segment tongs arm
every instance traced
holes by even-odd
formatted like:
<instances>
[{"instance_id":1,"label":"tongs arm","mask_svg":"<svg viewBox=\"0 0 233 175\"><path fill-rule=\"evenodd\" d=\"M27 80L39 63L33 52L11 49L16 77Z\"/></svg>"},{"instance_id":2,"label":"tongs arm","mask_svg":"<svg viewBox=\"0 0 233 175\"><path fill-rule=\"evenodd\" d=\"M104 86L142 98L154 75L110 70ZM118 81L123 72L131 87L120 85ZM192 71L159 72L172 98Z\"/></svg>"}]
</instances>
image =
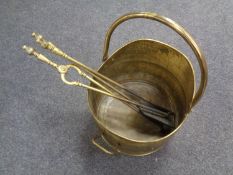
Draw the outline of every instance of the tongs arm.
<instances>
[{"instance_id":1,"label":"tongs arm","mask_svg":"<svg viewBox=\"0 0 233 175\"><path fill-rule=\"evenodd\" d=\"M110 91L107 89L102 85L86 74L80 70L77 66L71 65L59 65L56 63L52 61L42 54L41 54L34 49L34 48L24 45L23 48L29 55L33 55L34 56L39 60L53 67L54 68L56 68L59 73L60 73L62 81L66 84L70 85L74 85L90 89L103 93L107 95L111 95ZM96 85L105 90L105 91L98 89L82 83L79 81L69 81L66 79L66 75L68 72L70 68L71 68L75 69L78 74L83 77L94 83Z\"/></svg>"}]
</instances>

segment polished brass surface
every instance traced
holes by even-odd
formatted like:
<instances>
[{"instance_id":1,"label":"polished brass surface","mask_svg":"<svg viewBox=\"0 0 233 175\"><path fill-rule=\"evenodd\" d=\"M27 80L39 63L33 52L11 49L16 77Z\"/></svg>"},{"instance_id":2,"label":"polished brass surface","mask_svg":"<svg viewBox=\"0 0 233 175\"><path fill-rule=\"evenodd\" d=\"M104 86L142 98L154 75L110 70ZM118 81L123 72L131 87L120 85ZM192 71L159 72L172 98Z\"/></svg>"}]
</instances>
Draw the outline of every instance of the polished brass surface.
<instances>
[{"instance_id":1,"label":"polished brass surface","mask_svg":"<svg viewBox=\"0 0 233 175\"><path fill-rule=\"evenodd\" d=\"M163 133L159 127L152 123L137 116L137 114L126 106L122 106L119 102L91 91L88 92L88 97L90 108L95 119L99 126L102 137L112 148L116 152L129 155L138 156L146 155L158 150L170 139L181 126L187 117L188 113L191 109L198 101L203 94L206 86L207 78L207 68L204 56L192 37L179 25L172 20L154 13L132 13L124 15L115 21L107 32L105 42L104 49L103 64L98 71L111 79L123 84L129 88L134 90L151 102L161 105L176 112L176 124L177 126L175 130L169 133ZM124 21L134 18L145 18L158 21L170 27L183 37L195 53L201 70L201 83L195 95L195 84L194 71L190 61L186 56L176 49L166 44L149 39L139 40L132 42L119 49L110 57L108 57L108 49L111 36L115 28ZM103 150L102 146L98 145L99 149Z\"/></svg>"}]
</instances>

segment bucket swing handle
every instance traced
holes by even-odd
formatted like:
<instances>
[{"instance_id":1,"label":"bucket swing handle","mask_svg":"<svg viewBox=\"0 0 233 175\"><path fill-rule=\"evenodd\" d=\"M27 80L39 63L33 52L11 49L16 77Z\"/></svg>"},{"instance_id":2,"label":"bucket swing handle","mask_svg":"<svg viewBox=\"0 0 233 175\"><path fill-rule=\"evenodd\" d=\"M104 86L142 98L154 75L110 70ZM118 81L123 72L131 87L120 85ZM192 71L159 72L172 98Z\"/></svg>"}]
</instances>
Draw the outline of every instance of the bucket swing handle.
<instances>
[{"instance_id":1,"label":"bucket swing handle","mask_svg":"<svg viewBox=\"0 0 233 175\"><path fill-rule=\"evenodd\" d=\"M105 38L103 54L103 61L105 61L108 59L108 55L109 47L111 36L116 27L125 21L136 18L144 18L154 20L160 22L165 25L169 27L178 33L186 42L191 48L195 55L198 61L200 69L201 75L201 79L198 90L196 92L193 99L191 108L192 107L199 101L203 94L206 88L207 83L208 73L206 61L204 56L202 52L190 34L181 26L172 20L163 16L161 16L155 13L145 12L137 12L133 13L129 13L122 16L115 21L110 27L106 34Z\"/></svg>"}]
</instances>

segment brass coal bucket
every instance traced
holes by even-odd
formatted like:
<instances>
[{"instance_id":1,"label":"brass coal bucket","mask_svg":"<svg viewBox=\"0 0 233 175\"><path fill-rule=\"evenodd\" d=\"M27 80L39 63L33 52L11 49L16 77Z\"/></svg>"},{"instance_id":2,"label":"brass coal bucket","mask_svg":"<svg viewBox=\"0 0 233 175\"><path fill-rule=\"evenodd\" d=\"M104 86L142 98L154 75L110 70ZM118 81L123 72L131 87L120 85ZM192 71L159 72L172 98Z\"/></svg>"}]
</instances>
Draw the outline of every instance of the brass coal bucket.
<instances>
[{"instance_id":1,"label":"brass coal bucket","mask_svg":"<svg viewBox=\"0 0 233 175\"><path fill-rule=\"evenodd\" d=\"M119 101L96 92L88 90L88 100L90 109L100 129L100 135L93 138L92 143L103 151L110 154L122 153L127 155L138 156L147 155L158 150L174 135L184 122L191 109L199 100L203 94L206 87L207 79L207 67L205 59L201 51L194 40L185 29L172 20L154 13L132 13L122 16L113 23L106 35L104 49L103 63L98 72L118 82L131 89L155 104L168 108L175 112L176 116L175 122L177 128L169 133L163 133L160 127L144 118L137 115L137 113ZM108 55L109 44L111 36L116 27L123 22L135 18L144 18L154 20L160 22L174 30L183 38L193 51L198 61L201 74L201 79L199 87L195 92L195 83L194 70L192 65L188 58L182 53L173 47L164 43L150 39L142 39L131 42L119 49L110 57Z\"/></svg>"}]
</instances>

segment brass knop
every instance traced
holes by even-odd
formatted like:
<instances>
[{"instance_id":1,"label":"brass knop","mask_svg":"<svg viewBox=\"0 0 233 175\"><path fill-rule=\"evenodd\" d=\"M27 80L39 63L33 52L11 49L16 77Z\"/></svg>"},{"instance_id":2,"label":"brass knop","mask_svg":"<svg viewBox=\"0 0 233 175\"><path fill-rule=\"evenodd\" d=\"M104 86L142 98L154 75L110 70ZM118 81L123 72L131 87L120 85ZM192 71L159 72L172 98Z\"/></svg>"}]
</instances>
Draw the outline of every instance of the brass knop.
<instances>
[{"instance_id":1,"label":"brass knop","mask_svg":"<svg viewBox=\"0 0 233 175\"><path fill-rule=\"evenodd\" d=\"M28 55L32 55L34 56L39 60L43 62L52 66L53 67L58 68L58 65L50 60L45 56L36 51L35 49L29 46L24 45L22 48L24 48L22 49L26 51L26 53L30 54Z\"/></svg>"},{"instance_id":2,"label":"brass knop","mask_svg":"<svg viewBox=\"0 0 233 175\"><path fill-rule=\"evenodd\" d=\"M52 42L48 41L41 35L39 33L33 32L32 35L33 38L34 36L36 43L37 41L38 45L39 43L42 48L50 50L51 52L55 54L63 57L67 57L68 55L66 54L53 44Z\"/></svg>"}]
</instances>

